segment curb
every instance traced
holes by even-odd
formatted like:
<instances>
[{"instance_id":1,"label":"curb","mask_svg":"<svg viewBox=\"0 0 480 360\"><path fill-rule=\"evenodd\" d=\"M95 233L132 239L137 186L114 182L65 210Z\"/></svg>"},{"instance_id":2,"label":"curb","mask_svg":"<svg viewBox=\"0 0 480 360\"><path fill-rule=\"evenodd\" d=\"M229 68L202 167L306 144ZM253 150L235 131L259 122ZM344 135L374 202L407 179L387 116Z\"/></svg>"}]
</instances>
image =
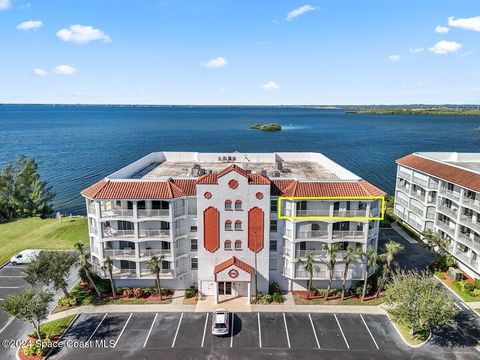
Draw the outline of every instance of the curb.
<instances>
[{"instance_id":1,"label":"curb","mask_svg":"<svg viewBox=\"0 0 480 360\"><path fill-rule=\"evenodd\" d=\"M468 303L463 300L459 295L440 279L437 275L433 275L434 278L439 282L453 294L464 306L466 306L465 310L469 310L475 315L480 318L480 314L469 306Z\"/></svg>"},{"instance_id":2,"label":"curb","mask_svg":"<svg viewBox=\"0 0 480 360\"><path fill-rule=\"evenodd\" d=\"M66 334L76 321L78 318L80 314L76 314L72 321L70 323L65 329L60 336L57 342L60 342L63 338L65 334ZM49 358L54 349L56 349L56 347L52 347L47 353L43 359L45 360Z\"/></svg>"},{"instance_id":3,"label":"curb","mask_svg":"<svg viewBox=\"0 0 480 360\"><path fill-rule=\"evenodd\" d=\"M4 264L0 265L0 269L2 269L8 265L9 263L10 265L10 261L5 262Z\"/></svg>"},{"instance_id":4,"label":"curb","mask_svg":"<svg viewBox=\"0 0 480 360\"><path fill-rule=\"evenodd\" d=\"M430 341L430 340L432 336L432 332L430 328L430 330L428 338L423 342L419 344L414 345L409 343L404 337L401 332L398 328L394 321L393 321L387 311L386 314L387 317L390 321L396 331L404 343L408 346L415 349L423 346Z\"/></svg>"}]
</instances>

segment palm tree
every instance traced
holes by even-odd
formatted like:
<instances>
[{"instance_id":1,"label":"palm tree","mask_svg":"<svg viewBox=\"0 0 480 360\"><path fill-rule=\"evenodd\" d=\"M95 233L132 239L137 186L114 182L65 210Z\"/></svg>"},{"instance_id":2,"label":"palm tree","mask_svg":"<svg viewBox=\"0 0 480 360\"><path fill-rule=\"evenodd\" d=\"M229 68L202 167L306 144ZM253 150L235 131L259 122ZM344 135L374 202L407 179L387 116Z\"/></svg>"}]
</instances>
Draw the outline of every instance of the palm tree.
<instances>
[{"instance_id":1,"label":"palm tree","mask_svg":"<svg viewBox=\"0 0 480 360\"><path fill-rule=\"evenodd\" d=\"M425 230L422 234L425 240L424 245L429 251L434 250L441 254L445 252L450 242L450 240L445 238L442 238L439 233L435 233L430 230Z\"/></svg>"},{"instance_id":2,"label":"palm tree","mask_svg":"<svg viewBox=\"0 0 480 360\"><path fill-rule=\"evenodd\" d=\"M305 259L298 258L294 261L301 263L304 267L305 271L309 274L309 278L307 288L308 286L308 294L307 299L310 301L313 284L313 273L318 271L319 273L320 269L316 264L315 266L314 258L314 254L313 252L309 252L305 254Z\"/></svg>"},{"instance_id":3,"label":"palm tree","mask_svg":"<svg viewBox=\"0 0 480 360\"><path fill-rule=\"evenodd\" d=\"M395 255L396 255L404 250L404 246L396 242L390 240L389 242L385 244L385 252L382 254L380 256L383 261L385 261L385 267L383 271L382 279L380 284L374 297L378 297L380 293L383 289L389 276L391 272L393 262Z\"/></svg>"},{"instance_id":4,"label":"palm tree","mask_svg":"<svg viewBox=\"0 0 480 360\"><path fill-rule=\"evenodd\" d=\"M367 251L362 255L362 256L364 260L364 282L362 294L362 301L366 300L365 299L368 281L368 277L369 271L372 268L376 267L379 256L376 250L372 247L368 247Z\"/></svg>"},{"instance_id":5,"label":"palm tree","mask_svg":"<svg viewBox=\"0 0 480 360\"><path fill-rule=\"evenodd\" d=\"M336 264L337 258L337 253L339 249L339 244L337 243L333 243L329 245L327 244L324 245L324 249L327 251L327 259L325 263L326 263L327 268L329 271L329 281L327 289L324 300L327 300L328 297L331 289L333 279L334 269Z\"/></svg>"},{"instance_id":6,"label":"palm tree","mask_svg":"<svg viewBox=\"0 0 480 360\"><path fill-rule=\"evenodd\" d=\"M104 259L103 263L102 270L107 271L110 282L112 293L113 298L117 298L115 285L113 277L113 262L108 256Z\"/></svg>"},{"instance_id":7,"label":"palm tree","mask_svg":"<svg viewBox=\"0 0 480 360\"><path fill-rule=\"evenodd\" d=\"M349 267L351 263L356 261L361 258L362 254L361 249L353 246L348 246L347 249L346 253L343 259L345 266L343 276L341 299L343 302L344 298L346 285L346 281Z\"/></svg>"},{"instance_id":8,"label":"palm tree","mask_svg":"<svg viewBox=\"0 0 480 360\"><path fill-rule=\"evenodd\" d=\"M160 302L162 299L161 287L160 280L161 264L164 260L165 259L165 255L160 255L159 257L155 256L152 256L151 260L146 261L146 265L151 269L152 274L155 274L158 294L160 298Z\"/></svg>"},{"instance_id":9,"label":"palm tree","mask_svg":"<svg viewBox=\"0 0 480 360\"><path fill-rule=\"evenodd\" d=\"M101 297L101 294L95 283L92 278L91 275L90 268L91 270L91 265L88 261L88 255L85 251L84 247L85 247L84 243L80 241L79 241L74 244L74 246L77 250L79 253L79 264L84 271L89 283L90 287L94 289L96 293L99 298Z\"/></svg>"}]
</instances>

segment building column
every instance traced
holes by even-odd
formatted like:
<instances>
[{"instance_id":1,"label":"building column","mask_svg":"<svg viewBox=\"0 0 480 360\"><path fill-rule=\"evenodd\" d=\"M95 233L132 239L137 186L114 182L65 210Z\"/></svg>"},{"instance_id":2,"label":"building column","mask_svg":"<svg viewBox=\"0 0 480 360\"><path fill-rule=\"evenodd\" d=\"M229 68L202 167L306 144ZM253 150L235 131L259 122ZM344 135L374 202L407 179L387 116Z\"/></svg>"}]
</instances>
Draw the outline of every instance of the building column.
<instances>
[{"instance_id":1,"label":"building column","mask_svg":"<svg viewBox=\"0 0 480 360\"><path fill-rule=\"evenodd\" d=\"M247 287L247 304L250 305L251 303L251 282L252 281L248 282Z\"/></svg>"},{"instance_id":2,"label":"building column","mask_svg":"<svg viewBox=\"0 0 480 360\"><path fill-rule=\"evenodd\" d=\"M215 281L215 299L214 304L217 305L219 301L219 296L218 294L219 290L219 286L217 281Z\"/></svg>"}]
</instances>

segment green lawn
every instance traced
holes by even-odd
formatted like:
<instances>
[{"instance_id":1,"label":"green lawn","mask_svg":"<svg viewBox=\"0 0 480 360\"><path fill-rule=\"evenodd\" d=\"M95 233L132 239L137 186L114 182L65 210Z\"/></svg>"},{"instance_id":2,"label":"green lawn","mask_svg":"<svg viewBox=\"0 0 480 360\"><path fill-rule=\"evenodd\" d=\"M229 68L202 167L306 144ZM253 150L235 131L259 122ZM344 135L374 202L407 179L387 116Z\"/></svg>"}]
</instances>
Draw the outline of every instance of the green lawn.
<instances>
[{"instance_id":1,"label":"green lawn","mask_svg":"<svg viewBox=\"0 0 480 360\"><path fill-rule=\"evenodd\" d=\"M409 329L405 326L396 322L394 322L398 330L399 330L403 337L409 344L414 345L418 345L426 341L431 333L427 330L424 330L416 332L413 336L410 333Z\"/></svg>"},{"instance_id":2,"label":"green lawn","mask_svg":"<svg viewBox=\"0 0 480 360\"><path fill-rule=\"evenodd\" d=\"M451 289L458 295L462 298L463 301L468 302L476 302L480 301L480 296L475 296L472 294L465 291L463 291L456 286L455 285L451 280L443 278L440 275L436 274L439 279Z\"/></svg>"},{"instance_id":3,"label":"green lawn","mask_svg":"<svg viewBox=\"0 0 480 360\"><path fill-rule=\"evenodd\" d=\"M75 242L82 241L88 244L88 236L87 221L86 217L63 217L60 223L57 219L47 219L33 218L23 219L3 224L0 224L0 250L0 265L9 260L12 256L25 249L72 249Z\"/></svg>"},{"instance_id":4,"label":"green lawn","mask_svg":"<svg viewBox=\"0 0 480 360\"><path fill-rule=\"evenodd\" d=\"M64 330L68 327L75 317L75 315L70 315L59 319L44 323L40 324L40 331L43 337L53 338L62 334ZM35 335L32 331L31 336Z\"/></svg>"}]
</instances>

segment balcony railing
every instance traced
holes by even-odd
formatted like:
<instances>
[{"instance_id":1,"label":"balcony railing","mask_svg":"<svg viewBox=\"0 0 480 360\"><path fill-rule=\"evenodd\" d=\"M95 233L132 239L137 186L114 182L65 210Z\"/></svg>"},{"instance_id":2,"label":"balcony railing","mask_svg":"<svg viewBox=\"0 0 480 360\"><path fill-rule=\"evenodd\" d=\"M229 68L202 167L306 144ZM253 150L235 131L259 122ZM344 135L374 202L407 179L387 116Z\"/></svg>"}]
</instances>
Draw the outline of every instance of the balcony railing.
<instances>
[{"instance_id":1,"label":"balcony railing","mask_svg":"<svg viewBox=\"0 0 480 360\"><path fill-rule=\"evenodd\" d=\"M455 229L454 227L450 227L447 223L440 221L437 220L435 223L437 227L446 232L450 235L454 236Z\"/></svg>"},{"instance_id":2,"label":"balcony railing","mask_svg":"<svg viewBox=\"0 0 480 360\"><path fill-rule=\"evenodd\" d=\"M369 229L368 232L368 236L369 238L374 236L378 233L377 232L375 228L371 229Z\"/></svg>"},{"instance_id":3,"label":"balcony railing","mask_svg":"<svg viewBox=\"0 0 480 360\"><path fill-rule=\"evenodd\" d=\"M101 217L104 218L123 217L132 217L133 215L133 210L125 209L109 209L107 210L101 210Z\"/></svg>"},{"instance_id":4,"label":"balcony railing","mask_svg":"<svg viewBox=\"0 0 480 360\"><path fill-rule=\"evenodd\" d=\"M155 277L155 273L154 273L148 268L142 268L141 271L141 277ZM160 277L167 277L165 278L172 277L173 275L173 270L171 269L160 269Z\"/></svg>"},{"instance_id":5,"label":"balcony railing","mask_svg":"<svg viewBox=\"0 0 480 360\"><path fill-rule=\"evenodd\" d=\"M179 276L184 274L187 273L188 270L186 266L178 266L175 271L176 276Z\"/></svg>"},{"instance_id":6,"label":"balcony railing","mask_svg":"<svg viewBox=\"0 0 480 360\"><path fill-rule=\"evenodd\" d=\"M466 253L463 253L459 252L460 253L456 253L454 256L460 260L464 263L476 269L478 269L479 262L478 264L478 258L474 260L472 256L468 256Z\"/></svg>"},{"instance_id":7,"label":"balcony railing","mask_svg":"<svg viewBox=\"0 0 480 360\"><path fill-rule=\"evenodd\" d=\"M175 254L176 256L180 256L186 254L188 250L186 246L183 246L175 249Z\"/></svg>"},{"instance_id":8,"label":"balcony railing","mask_svg":"<svg viewBox=\"0 0 480 360\"><path fill-rule=\"evenodd\" d=\"M426 200L426 193L424 193L418 194L417 192L413 191L412 191L410 195L412 197L422 202L425 202Z\"/></svg>"},{"instance_id":9,"label":"balcony railing","mask_svg":"<svg viewBox=\"0 0 480 360\"><path fill-rule=\"evenodd\" d=\"M188 230L187 227L183 227L181 228L176 228L175 231L175 236L182 236L186 234L187 234Z\"/></svg>"},{"instance_id":10,"label":"balcony railing","mask_svg":"<svg viewBox=\"0 0 480 360\"><path fill-rule=\"evenodd\" d=\"M480 223L476 222L473 222L473 219L464 215L461 215L460 218L461 223L477 231L478 232L480 232Z\"/></svg>"},{"instance_id":11,"label":"balcony railing","mask_svg":"<svg viewBox=\"0 0 480 360\"><path fill-rule=\"evenodd\" d=\"M171 253L171 249L144 249L140 248L139 251L140 257L150 257L160 255L164 255L169 256L173 253Z\"/></svg>"},{"instance_id":12,"label":"balcony railing","mask_svg":"<svg viewBox=\"0 0 480 360\"><path fill-rule=\"evenodd\" d=\"M130 278L135 277L137 276L136 269L114 269L112 272L113 276L116 278Z\"/></svg>"},{"instance_id":13,"label":"balcony railing","mask_svg":"<svg viewBox=\"0 0 480 360\"><path fill-rule=\"evenodd\" d=\"M427 181L420 179L417 177L413 176L412 181L412 182L425 188L427 187Z\"/></svg>"},{"instance_id":14,"label":"balcony railing","mask_svg":"<svg viewBox=\"0 0 480 360\"><path fill-rule=\"evenodd\" d=\"M457 217L458 211L458 209L454 208L450 208L444 205L440 205L442 206L439 206L438 210L443 213L448 215L454 219L458 218Z\"/></svg>"},{"instance_id":15,"label":"balcony railing","mask_svg":"<svg viewBox=\"0 0 480 360\"><path fill-rule=\"evenodd\" d=\"M464 196L463 200L463 204L468 205L472 207L480 207L480 199L473 199L466 196Z\"/></svg>"},{"instance_id":16,"label":"balcony railing","mask_svg":"<svg viewBox=\"0 0 480 360\"><path fill-rule=\"evenodd\" d=\"M410 180L411 178L411 174L400 170L398 172L398 176L403 178L407 180Z\"/></svg>"},{"instance_id":17,"label":"balcony railing","mask_svg":"<svg viewBox=\"0 0 480 360\"><path fill-rule=\"evenodd\" d=\"M328 230L313 230L309 231L297 231L296 234L296 238L299 239L327 239L328 237Z\"/></svg>"},{"instance_id":18,"label":"balcony railing","mask_svg":"<svg viewBox=\"0 0 480 360\"><path fill-rule=\"evenodd\" d=\"M283 250L283 255L289 257L290 257L291 253L291 251L289 247L284 247Z\"/></svg>"},{"instance_id":19,"label":"balcony railing","mask_svg":"<svg viewBox=\"0 0 480 360\"><path fill-rule=\"evenodd\" d=\"M288 237L291 237L292 235L292 230L287 228L284 228L284 235Z\"/></svg>"},{"instance_id":20,"label":"balcony railing","mask_svg":"<svg viewBox=\"0 0 480 360\"><path fill-rule=\"evenodd\" d=\"M410 188L411 187L404 184L400 183L397 184L397 189L402 190L404 192L409 193Z\"/></svg>"},{"instance_id":21,"label":"balcony railing","mask_svg":"<svg viewBox=\"0 0 480 360\"><path fill-rule=\"evenodd\" d=\"M283 267L282 272L283 270L283 275L290 277L291 277L292 272L290 268L286 267Z\"/></svg>"},{"instance_id":22,"label":"balcony railing","mask_svg":"<svg viewBox=\"0 0 480 360\"><path fill-rule=\"evenodd\" d=\"M427 213L426 215L426 219L433 220L435 219L435 214L433 213L434 214L430 213Z\"/></svg>"},{"instance_id":23,"label":"balcony railing","mask_svg":"<svg viewBox=\"0 0 480 360\"><path fill-rule=\"evenodd\" d=\"M396 197L395 202L406 207L408 207L408 201L405 200L397 196L397 199Z\"/></svg>"},{"instance_id":24,"label":"balcony railing","mask_svg":"<svg viewBox=\"0 0 480 360\"><path fill-rule=\"evenodd\" d=\"M329 256L329 252L326 250L320 250L316 249L318 250L297 250L296 253L296 258L305 258L307 254L311 254L315 257L313 258L327 259ZM342 261L345 256L346 256L347 252L348 251L337 251L336 256L337 261Z\"/></svg>"},{"instance_id":25,"label":"balcony railing","mask_svg":"<svg viewBox=\"0 0 480 360\"><path fill-rule=\"evenodd\" d=\"M436 182L430 180L428 183L428 188L433 190L437 190L439 185L439 184L440 183Z\"/></svg>"},{"instance_id":26,"label":"balcony railing","mask_svg":"<svg viewBox=\"0 0 480 360\"><path fill-rule=\"evenodd\" d=\"M364 232L365 231L334 231L332 232L332 236L333 238L352 239L363 239L365 235Z\"/></svg>"},{"instance_id":27,"label":"balcony railing","mask_svg":"<svg viewBox=\"0 0 480 360\"><path fill-rule=\"evenodd\" d=\"M103 233L103 237L106 238L131 238L135 236L134 230L124 230L108 229L104 229Z\"/></svg>"},{"instance_id":28,"label":"balcony railing","mask_svg":"<svg viewBox=\"0 0 480 360\"><path fill-rule=\"evenodd\" d=\"M104 251L104 255L107 256L114 258L134 258L135 256L135 249L105 249Z\"/></svg>"},{"instance_id":29,"label":"balcony railing","mask_svg":"<svg viewBox=\"0 0 480 360\"><path fill-rule=\"evenodd\" d=\"M95 215L96 215L96 209L94 204L90 205L89 204L87 208L88 214Z\"/></svg>"},{"instance_id":30,"label":"balcony railing","mask_svg":"<svg viewBox=\"0 0 480 360\"><path fill-rule=\"evenodd\" d=\"M145 210L138 210L138 217L150 217L154 218L161 217L169 217L169 210L167 209L158 209L160 210L154 209L149 209Z\"/></svg>"},{"instance_id":31,"label":"balcony railing","mask_svg":"<svg viewBox=\"0 0 480 360\"><path fill-rule=\"evenodd\" d=\"M457 200L460 198L460 193L456 192L455 192L444 187L441 188L441 193L442 193Z\"/></svg>"},{"instance_id":32,"label":"balcony railing","mask_svg":"<svg viewBox=\"0 0 480 360\"><path fill-rule=\"evenodd\" d=\"M322 271L318 272L314 272L313 274L313 278L316 279L328 279L330 275L330 271ZM307 280L310 276L309 272L302 270L298 270L297 268L295 275L296 278L307 278ZM343 271L334 271L333 274L333 279L338 280L343 279L344 273ZM348 269L347 274L347 279L351 279L352 277L353 271Z\"/></svg>"},{"instance_id":33,"label":"balcony railing","mask_svg":"<svg viewBox=\"0 0 480 360\"><path fill-rule=\"evenodd\" d=\"M148 238L163 238L170 237L170 230L144 230L140 229L139 232L139 236L143 238L145 237Z\"/></svg>"},{"instance_id":34,"label":"balcony railing","mask_svg":"<svg viewBox=\"0 0 480 360\"><path fill-rule=\"evenodd\" d=\"M410 204L409 209L413 212L422 217L424 216L424 211L421 209L412 204Z\"/></svg>"},{"instance_id":35,"label":"balcony railing","mask_svg":"<svg viewBox=\"0 0 480 360\"><path fill-rule=\"evenodd\" d=\"M365 217L367 216L366 209L362 209L358 210L335 210L334 211L333 215L336 217Z\"/></svg>"},{"instance_id":36,"label":"balcony railing","mask_svg":"<svg viewBox=\"0 0 480 360\"><path fill-rule=\"evenodd\" d=\"M319 209L317 210L297 210L296 212L296 216L330 216L330 210L328 209Z\"/></svg>"},{"instance_id":37,"label":"balcony railing","mask_svg":"<svg viewBox=\"0 0 480 360\"><path fill-rule=\"evenodd\" d=\"M175 207L174 210L174 217L177 217L182 216L186 214L185 209L186 211L185 207Z\"/></svg>"}]
</instances>

